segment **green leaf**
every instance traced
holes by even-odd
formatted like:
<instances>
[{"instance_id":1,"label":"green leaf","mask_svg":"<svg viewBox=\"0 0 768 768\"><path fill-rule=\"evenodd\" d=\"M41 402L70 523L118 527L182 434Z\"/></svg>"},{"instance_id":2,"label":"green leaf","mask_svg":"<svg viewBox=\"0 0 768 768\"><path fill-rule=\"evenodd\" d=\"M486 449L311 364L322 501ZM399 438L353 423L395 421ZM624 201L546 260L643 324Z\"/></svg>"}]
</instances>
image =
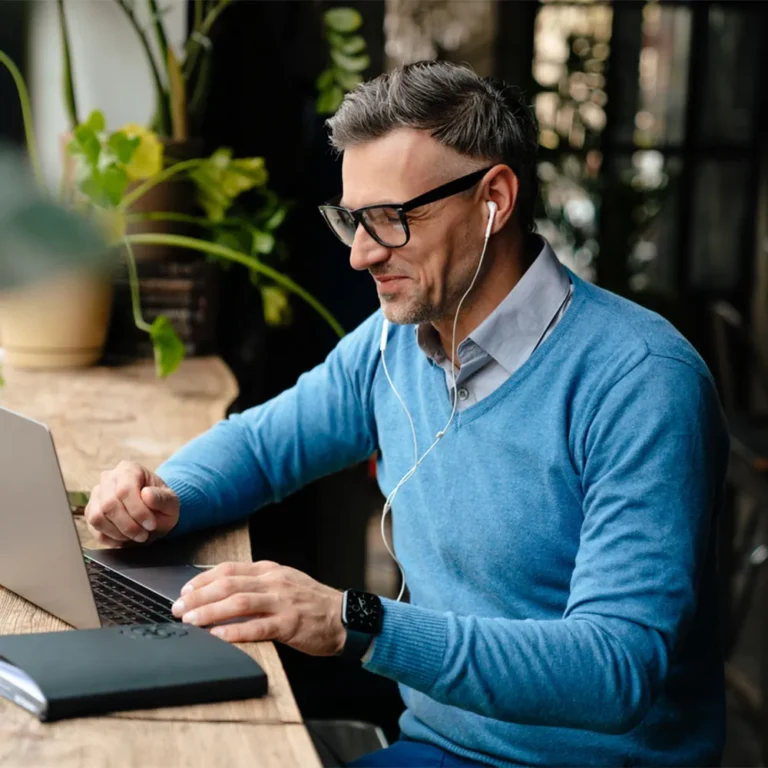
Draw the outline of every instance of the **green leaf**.
<instances>
[{"instance_id":1,"label":"green leaf","mask_svg":"<svg viewBox=\"0 0 768 768\"><path fill-rule=\"evenodd\" d=\"M337 86L333 87L320 93L318 98L316 107L319 114L334 114L339 107L344 97L342 89Z\"/></svg>"},{"instance_id":2,"label":"green leaf","mask_svg":"<svg viewBox=\"0 0 768 768\"><path fill-rule=\"evenodd\" d=\"M275 243L274 237L270 234L257 229L252 230L253 244L253 251L260 254L268 254L273 250Z\"/></svg>"},{"instance_id":3,"label":"green leaf","mask_svg":"<svg viewBox=\"0 0 768 768\"><path fill-rule=\"evenodd\" d=\"M270 217L265 223L264 226L267 231L272 231L278 228L283 222L287 214L288 209L287 206L280 206Z\"/></svg>"},{"instance_id":4,"label":"green leaf","mask_svg":"<svg viewBox=\"0 0 768 768\"><path fill-rule=\"evenodd\" d=\"M334 71L330 68L323 71L318 77L316 81L316 88L319 90L324 90L328 88L333 84L334 80Z\"/></svg>"},{"instance_id":5,"label":"green leaf","mask_svg":"<svg viewBox=\"0 0 768 768\"><path fill-rule=\"evenodd\" d=\"M103 189L106 196L111 205L116 207L121 202L128 184L128 178L126 172L114 164L106 168L102 176Z\"/></svg>"},{"instance_id":6,"label":"green leaf","mask_svg":"<svg viewBox=\"0 0 768 768\"><path fill-rule=\"evenodd\" d=\"M5 380L2 375L2 369L0 366L0 388L4 387L5 385Z\"/></svg>"},{"instance_id":7,"label":"green leaf","mask_svg":"<svg viewBox=\"0 0 768 768\"><path fill-rule=\"evenodd\" d=\"M363 20L361 14L355 9L344 7L330 9L324 13L324 21L327 27L335 32L346 33L350 33L356 31L362 24Z\"/></svg>"},{"instance_id":8,"label":"green leaf","mask_svg":"<svg viewBox=\"0 0 768 768\"><path fill-rule=\"evenodd\" d=\"M369 55L348 56L336 49L331 49L330 54L336 66L349 72L361 72L370 66L370 59Z\"/></svg>"},{"instance_id":9,"label":"green leaf","mask_svg":"<svg viewBox=\"0 0 768 768\"><path fill-rule=\"evenodd\" d=\"M337 47L345 54L350 55L358 54L364 52L366 49L366 43L365 38L360 35L355 35L350 37L340 39Z\"/></svg>"},{"instance_id":10,"label":"green leaf","mask_svg":"<svg viewBox=\"0 0 768 768\"><path fill-rule=\"evenodd\" d=\"M74 136L81 154L83 154L90 165L96 166L98 162L101 150L101 143L93 130L88 125L84 124L79 126L75 129Z\"/></svg>"},{"instance_id":11,"label":"green leaf","mask_svg":"<svg viewBox=\"0 0 768 768\"><path fill-rule=\"evenodd\" d=\"M357 73L347 72L341 69L335 68L334 73L336 81L341 88L345 91L351 91L361 83L363 82L363 77Z\"/></svg>"},{"instance_id":12,"label":"green leaf","mask_svg":"<svg viewBox=\"0 0 768 768\"><path fill-rule=\"evenodd\" d=\"M163 378L174 372L178 368L185 356L185 348L167 317L163 315L157 317L151 326L149 333L154 347L156 371L158 376Z\"/></svg>"},{"instance_id":13,"label":"green leaf","mask_svg":"<svg viewBox=\"0 0 768 768\"><path fill-rule=\"evenodd\" d=\"M218 150L197 168L190 173L190 177L198 187L197 201L212 221L217 222L223 219L235 199L243 192L266 183L268 176L263 157L232 159L231 150L223 148Z\"/></svg>"},{"instance_id":14,"label":"green leaf","mask_svg":"<svg viewBox=\"0 0 768 768\"><path fill-rule=\"evenodd\" d=\"M100 205L104 198L104 188L102 175L98 170L94 169L92 173L81 181L79 185L80 190L96 205Z\"/></svg>"},{"instance_id":15,"label":"green leaf","mask_svg":"<svg viewBox=\"0 0 768 768\"><path fill-rule=\"evenodd\" d=\"M342 49L348 37L347 35L339 33L329 29L326 34L329 45L334 48Z\"/></svg>"},{"instance_id":16,"label":"green leaf","mask_svg":"<svg viewBox=\"0 0 768 768\"><path fill-rule=\"evenodd\" d=\"M290 323L292 316L291 307L288 296L285 290L277 286L271 285L260 285L260 290L262 298L264 317L267 324L272 326L283 325Z\"/></svg>"},{"instance_id":17,"label":"green leaf","mask_svg":"<svg viewBox=\"0 0 768 768\"><path fill-rule=\"evenodd\" d=\"M121 164L126 165L130 163L136 151L141 143L141 138L137 136L130 138L123 131L119 131L112 134L108 139L107 146Z\"/></svg>"},{"instance_id":18,"label":"green leaf","mask_svg":"<svg viewBox=\"0 0 768 768\"><path fill-rule=\"evenodd\" d=\"M98 110L94 110L90 114L84 124L95 133L103 132L106 127L106 123L105 118L102 112Z\"/></svg>"},{"instance_id":19,"label":"green leaf","mask_svg":"<svg viewBox=\"0 0 768 768\"><path fill-rule=\"evenodd\" d=\"M243 243L236 233L223 229L216 229L213 239L213 242L231 249L243 252L248 252L250 245L250 241L243 247ZM228 271L233 266L233 262L226 258L215 254L207 254L208 260L217 262L224 271Z\"/></svg>"}]
</instances>

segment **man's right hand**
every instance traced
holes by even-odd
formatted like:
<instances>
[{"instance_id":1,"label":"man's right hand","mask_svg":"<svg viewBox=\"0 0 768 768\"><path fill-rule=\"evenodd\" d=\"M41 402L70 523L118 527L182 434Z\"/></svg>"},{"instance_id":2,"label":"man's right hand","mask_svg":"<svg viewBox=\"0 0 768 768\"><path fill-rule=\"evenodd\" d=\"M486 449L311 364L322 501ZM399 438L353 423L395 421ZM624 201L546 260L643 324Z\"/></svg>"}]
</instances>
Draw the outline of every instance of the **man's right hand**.
<instances>
[{"instance_id":1,"label":"man's right hand","mask_svg":"<svg viewBox=\"0 0 768 768\"><path fill-rule=\"evenodd\" d=\"M157 538L169 532L178 523L180 506L178 496L158 476L136 463L121 461L114 470L102 472L100 483L94 487L84 513L90 531L98 542L109 547L120 547L129 541L143 543Z\"/></svg>"}]
</instances>

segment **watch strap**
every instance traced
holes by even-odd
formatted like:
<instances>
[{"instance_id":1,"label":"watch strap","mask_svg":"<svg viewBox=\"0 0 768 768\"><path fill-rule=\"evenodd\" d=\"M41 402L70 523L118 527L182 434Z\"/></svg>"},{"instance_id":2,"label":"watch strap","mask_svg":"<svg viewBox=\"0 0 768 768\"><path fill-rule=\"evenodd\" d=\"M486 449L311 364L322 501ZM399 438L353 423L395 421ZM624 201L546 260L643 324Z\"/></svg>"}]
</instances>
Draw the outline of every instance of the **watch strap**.
<instances>
[{"instance_id":1,"label":"watch strap","mask_svg":"<svg viewBox=\"0 0 768 768\"><path fill-rule=\"evenodd\" d=\"M360 661L367 651L374 636L368 633L360 632L349 629L347 629L347 634L346 641L340 655L342 657Z\"/></svg>"}]
</instances>

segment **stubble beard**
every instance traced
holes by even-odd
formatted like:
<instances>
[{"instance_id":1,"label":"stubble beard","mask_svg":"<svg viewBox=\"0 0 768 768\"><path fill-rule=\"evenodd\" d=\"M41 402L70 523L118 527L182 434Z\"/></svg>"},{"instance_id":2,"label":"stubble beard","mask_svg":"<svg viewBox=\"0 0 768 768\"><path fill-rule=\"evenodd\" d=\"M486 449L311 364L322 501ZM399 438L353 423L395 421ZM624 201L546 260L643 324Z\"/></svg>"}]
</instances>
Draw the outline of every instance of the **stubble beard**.
<instances>
[{"instance_id":1,"label":"stubble beard","mask_svg":"<svg viewBox=\"0 0 768 768\"><path fill-rule=\"evenodd\" d=\"M428 296L403 297L396 294L389 294L383 293L379 295L382 311L389 322L394 324L409 325L420 325L426 323L436 323L449 316L453 320L459 302L466 292L470 285L474 276L476 266L468 265L467 271L453 285L449 285L446 292L438 304L429 300ZM462 311L466 310L472 302L473 297L470 293L462 305Z\"/></svg>"}]
</instances>

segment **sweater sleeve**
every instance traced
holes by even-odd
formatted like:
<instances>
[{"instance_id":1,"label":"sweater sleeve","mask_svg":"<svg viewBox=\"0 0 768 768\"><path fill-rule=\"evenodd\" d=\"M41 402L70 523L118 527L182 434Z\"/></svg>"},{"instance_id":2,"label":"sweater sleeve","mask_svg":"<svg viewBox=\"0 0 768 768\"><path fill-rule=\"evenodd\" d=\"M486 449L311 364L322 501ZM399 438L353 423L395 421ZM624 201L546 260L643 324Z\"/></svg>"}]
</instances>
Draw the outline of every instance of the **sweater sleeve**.
<instances>
[{"instance_id":1,"label":"sweater sleeve","mask_svg":"<svg viewBox=\"0 0 768 768\"><path fill-rule=\"evenodd\" d=\"M639 724L663 687L670 666L696 611L698 581L712 528L713 512L724 476L728 442L712 382L682 362L648 355L609 389L587 424L582 452L583 520L568 602L561 619L521 620L456 615L384 600L384 624L366 668L423 693L437 701L500 720L527 724L578 728L607 733L622 733Z\"/></svg>"},{"instance_id":2,"label":"sweater sleeve","mask_svg":"<svg viewBox=\"0 0 768 768\"><path fill-rule=\"evenodd\" d=\"M180 521L171 533L175 535L204 527L222 524L246 517L260 507L280 500L313 480L363 460L373 452L376 444L375 424L369 402L372 381L378 360L376 338L381 321L376 313L340 342L323 363L300 377L295 386L268 402L231 416L190 442L159 467L157 473L179 496L181 504Z\"/></svg>"}]
</instances>

